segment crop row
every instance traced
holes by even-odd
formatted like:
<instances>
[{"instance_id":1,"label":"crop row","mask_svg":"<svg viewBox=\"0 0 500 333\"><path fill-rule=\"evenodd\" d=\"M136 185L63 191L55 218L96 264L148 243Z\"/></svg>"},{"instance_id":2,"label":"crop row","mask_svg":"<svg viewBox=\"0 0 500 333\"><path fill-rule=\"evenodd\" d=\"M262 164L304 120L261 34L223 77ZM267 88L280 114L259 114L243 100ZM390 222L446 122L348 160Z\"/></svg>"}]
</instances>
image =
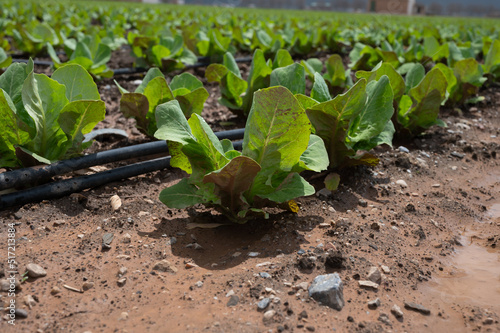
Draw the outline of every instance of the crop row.
<instances>
[{"instance_id":1,"label":"crop row","mask_svg":"<svg viewBox=\"0 0 500 333\"><path fill-rule=\"evenodd\" d=\"M330 53L349 54L355 70L372 68L379 60L390 61L393 65L416 61L425 62L427 56L437 61L459 53L466 53L466 57L479 57L486 54L493 40L500 38L500 30L493 20L469 20L422 18L418 21L405 18L362 15L343 15L332 13L281 11L234 10L205 7L121 5L97 2L84 3L64 1L52 2L2 1L0 12L0 68L8 67L12 53L33 57L42 53L49 54L57 68L66 63L79 63L96 77L110 77L112 73L107 65L113 52L124 45L129 45L137 67L158 67L165 72L182 68L197 61L198 57L210 57L213 62L220 62L225 53L250 53L259 48L268 57L274 57L279 49L286 49L294 56L305 56L324 51Z\"/></svg>"},{"instance_id":2,"label":"crop row","mask_svg":"<svg viewBox=\"0 0 500 333\"><path fill-rule=\"evenodd\" d=\"M150 69L137 89L132 93L117 85L121 93L120 109L126 117L135 117L138 128L148 136L167 141L171 158L170 165L185 170L190 176L163 191L159 197L168 207L183 208L199 204L215 208L234 222L243 222L255 216L266 216L265 206L279 205L294 210L293 198L314 194L314 188L299 174L303 171L331 171L325 179L325 187L333 191L338 186L339 178L335 171L341 168L360 164L375 165L379 159L369 152L378 145L392 145L393 134L415 135L434 125L447 126L438 117L440 106L447 104L453 106L476 100L478 89L485 83L498 82L500 65L500 40L494 40L482 65L473 58L448 57L449 66L440 62L428 70L418 62L405 64L396 70L390 61L380 61L371 71L344 69L341 58L333 54L324 64L316 58L295 63L287 50L277 50L275 58L266 60L263 50L255 50L248 78L244 80L231 53L225 53L222 64L212 64L206 70L207 80L219 83L221 90L220 102L232 110L247 117L242 152L235 150L231 141L218 139L200 115L208 93L200 80L188 73L177 75L169 82L158 68ZM32 61L27 64L13 63L0 77L0 111L3 121L0 136L0 167L27 166L52 162L78 154L91 143L83 143L84 136L104 117L105 109L92 76L79 64L70 64L57 69L50 78L42 74L34 74Z\"/></svg>"}]
</instances>

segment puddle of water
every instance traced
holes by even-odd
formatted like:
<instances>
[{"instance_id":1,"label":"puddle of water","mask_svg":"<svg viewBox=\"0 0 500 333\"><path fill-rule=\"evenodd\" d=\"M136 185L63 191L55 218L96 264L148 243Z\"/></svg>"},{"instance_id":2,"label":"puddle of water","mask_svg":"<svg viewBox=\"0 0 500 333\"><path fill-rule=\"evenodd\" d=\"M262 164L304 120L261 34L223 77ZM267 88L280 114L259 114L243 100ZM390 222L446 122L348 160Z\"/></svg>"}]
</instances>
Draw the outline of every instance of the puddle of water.
<instances>
[{"instance_id":1,"label":"puddle of water","mask_svg":"<svg viewBox=\"0 0 500 333\"><path fill-rule=\"evenodd\" d=\"M443 303L469 305L475 305L489 309L500 314L500 251L474 244L472 244L460 249L453 259L451 274L438 276L429 287L432 293L439 298Z\"/></svg>"}]
</instances>

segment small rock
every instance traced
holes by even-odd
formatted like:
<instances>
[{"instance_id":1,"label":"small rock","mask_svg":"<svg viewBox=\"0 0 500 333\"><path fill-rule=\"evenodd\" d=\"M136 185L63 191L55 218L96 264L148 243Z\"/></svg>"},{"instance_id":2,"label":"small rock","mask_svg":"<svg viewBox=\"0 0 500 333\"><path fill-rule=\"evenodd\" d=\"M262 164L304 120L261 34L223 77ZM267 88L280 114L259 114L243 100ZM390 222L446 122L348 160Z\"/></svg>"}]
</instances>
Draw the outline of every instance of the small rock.
<instances>
[{"instance_id":1,"label":"small rock","mask_svg":"<svg viewBox=\"0 0 500 333\"><path fill-rule=\"evenodd\" d=\"M408 186L406 182L404 180L400 179L396 181L396 184L400 185L403 188L407 188Z\"/></svg>"},{"instance_id":2,"label":"small rock","mask_svg":"<svg viewBox=\"0 0 500 333\"><path fill-rule=\"evenodd\" d=\"M302 282L294 286L294 289L297 290L303 290L307 291L309 286L309 283L307 282Z\"/></svg>"},{"instance_id":3,"label":"small rock","mask_svg":"<svg viewBox=\"0 0 500 333\"><path fill-rule=\"evenodd\" d=\"M194 268L195 267L200 267L194 263L186 263L185 266L186 269Z\"/></svg>"},{"instance_id":4,"label":"small rock","mask_svg":"<svg viewBox=\"0 0 500 333\"><path fill-rule=\"evenodd\" d=\"M127 278L125 277L121 278L117 281L118 286L122 287L123 286L124 286L127 280Z\"/></svg>"},{"instance_id":5,"label":"small rock","mask_svg":"<svg viewBox=\"0 0 500 333\"><path fill-rule=\"evenodd\" d=\"M117 259L121 259L130 260L131 258L131 256L123 254L119 254L121 255L117 255L116 258Z\"/></svg>"},{"instance_id":6,"label":"small rock","mask_svg":"<svg viewBox=\"0 0 500 333\"><path fill-rule=\"evenodd\" d=\"M366 207L368 206L368 202L366 200L362 199L361 198L358 202L358 204L362 207Z\"/></svg>"},{"instance_id":7,"label":"small rock","mask_svg":"<svg viewBox=\"0 0 500 333\"><path fill-rule=\"evenodd\" d=\"M177 239L176 237L172 237L166 241L166 245L169 246L173 245L177 243Z\"/></svg>"},{"instance_id":8,"label":"small rock","mask_svg":"<svg viewBox=\"0 0 500 333\"><path fill-rule=\"evenodd\" d=\"M403 146L399 146L398 149L400 152L408 153L410 152L409 149Z\"/></svg>"},{"instance_id":9,"label":"small rock","mask_svg":"<svg viewBox=\"0 0 500 333\"><path fill-rule=\"evenodd\" d=\"M298 320L302 320L304 318L308 319L306 318L308 318L308 314L307 314L306 310L303 310L300 314L299 312L298 319Z\"/></svg>"},{"instance_id":10,"label":"small rock","mask_svg":"<svg viewBox=\"0 0 500 333\"><path fill-rule=\"evenodd\" d=\"M392 312L394 316L399 319L400 318L402 318L404 314L403 313L401 309L398 305L394 304L392 308L391 309L391 314Z\"/></svg>"},{"instance_id":11,"label":"small rock","mask_svg":"<svg viewBox=\"0 0 500 333\"><path fill-rule=\"evenodd\" d=\"M493 318L489 317L487 318L483 321L483 325L490 325L494 323L494 322Z\"/></svg>"},{"instance_id":12,"label":"small rock","mask_svg":"<svg viewBox=\"0 0 500 333\"><path fill-rule=\"evenodd\" d=\"M256 257L261 253L257 252L249 252L247 255L250 257Z\"/></svg>"},{"instance_id":13,"label":"small rock","mask_svg":"<svg viewBox=\"0 0 500 333\"><path fill-rule=\"evenodd\" d=\"M374 299L376 300L372 300L368 302L368 307L374 309L380 306L381 302L379 298Z\"/></svg>"},{"instance_id":14,"label":"small rock","mask_svg":"<svg viewBox=\"0 0 500 333\"><path fill-rule=\"evenodd\" d=\"M121 321L127 320L129 316L128 312L122 312L119 317L118 320Z\"/></svg>"},{"instance_id":15,"label":"small rock","mask_svg":"<svg viewBox=\"0 0 500 333\"><path fill-rule=\"evenodd\" d=\"M122 243L131 243L131 235L127 233L122 237Z\"/></svg>"},{"instance_id":16,"label":"small rock","mask_svg":"<svg viewBox=\"0 0 500 333\"><path fill-rule=\"evenodd\" d=\"M153 267L153 270L156 270L162 272L168 272L175 273L179 270L178 269L170 264L170 262L164 259L164 260L161 261L156 263Z\"/></svg>"},{"instance_id":17,"label":"small rock","mask_svg":"<svg viewBox=\"0 0 500 333\"><path fill-rule=\"evenodd\" d=\"M378 267L372 266L374 267L371 267L367 277L368 280L373 282L379 284L381 283L382 277L380 270L379 271Z\"/></svg>"},{"instance_id":18,"label":"small rock","mask_svg":"<svg viewBox=\"0 0 500 333\"><path fill-rule=\"evenodd\" d=\"M235 258L241 255L241 252L236 252L232 254L232 257Z\"/></svg>"},{"instance_id":19,"label":"small rock","mask_svg":"<svg viewBox=\"0 0 500 333\"><path fill-rule=\"evenodd\" d=\"M425 315L429 315L431 312L430 310L419 304L414 303L410 302L405 302L405 308L408 309L419 312Z\"/></svg>"},{"instance_id":20,"label":"small rock","mask_svg":"<svg viewBox=\"0 0 500 333\"><path fill-rule=\"evenodd\" d=\"M15 313L16 317L23 318L27 318L28 316L28 312L26 310L22 309L15 309Z\"/></svg>"},{"instance_id":21,"label":"small rock","mask_svg":"<svg viewBox=\"0 0 500 333\"><path fill-rule=\"evenodd\" d=\"M61 289L59 287L55 286L54 286L51 291L51 295L55 296L61 293Z\"/></svg>"},{"instance_id":22,"label":"small rock","mask_svg":"<svg viewBox=\"0 0 500 333\"><path fill-rule=\"evenodd\" d=\"M381 227L380 223L376 222L373 222L370 227L371 227L371 229L378 231L379 231Z\"/></svg>"},{"instance_id":23,"label":"small rock","mask_svg":"<svg viewBox=\"0 0 500 333\"><path fill-rule=\"evenodd\" d=\"M82 286L82 290L85 291L86 291L93 288L94 287L94 283L92 282L85 282Z\"/></svg>"},{"instance_id":24,"label":"small rock","mask_svg":"<svg viewBox=\"0 0 500 333\"><path fill-rule=\"evenodd\" d=\"M332 274L322 275L317 276L314 280L309 288L309 296L321 303L339 311L344 307L343 288L343 284L341 279L337 272Z\"/></svg>"},{"instance_id":25,"label":"small rock","mask_svg":"<svg viewBox=\"0 0 500 333\"><path fill-rule=\"evenodd\" d=\"M230 297L234 295L235 295L234 290L230 290L226 295L226 297Z\"/></svg>"},{"instance_id":26,"label":"small rock","mask_svg":"<svg viewBox=\"0 0 500 333\"><path fill-rule=\"evenodd\" d=\"M6 279L2 279L1 281L0 279L0 291L9 291L11 285L10 281ZM15 285L17 289L17 287L19 284L18 280L16 279Z\"/></svg>"},{"instance_id":27,"label":"small rock","mask_svg":"<svg viewBox=\"0 0 500 333\"><path fill-rule=\"evenodd\" d=\"M43 277L47 275L47 272L40 266L36 264L32 263L26 265L26 271L28 272L28 276L34 278Z\"/></svg>"},{"instance_id":28,"label":"small rock","mask_svg":"<svg viewBox=\"0 0 500 333\"><path fill-rule=\"evenodd\" d=\"M121 276L125 275L127 272L128 271L127 267L123 266L118 270L118 275Z\"/></svg>"},{"instance_id":29,"label":"small rock","mask_svg":"<svg viewBox=\"0 0 500 333\"><path fill-rule=\"evenodd\" d=\"M226 305L228 306L226 307L231 307L236 306L239 302L239 297L235 295L232 295Z\"/></svg>"},{"instance_id":30,"label":"small rock","mask_svg":"<svg viewBox=\"0 0 500 333\"><path fill-rule=\"evenodd\" d=\"M261 277L266 279L271 278L271 275L269 273L265 272L262 272L258 274L261 276Z\"/></svg>"},{"instance_id":31,"label":"small rock","mask_svg":"<svg viewBox=\"0 0 500 333\"><path fill-rule=\"evenodd\" d=\"M392 324L387 314L381 313L378 318L378 320L382 322L383 323L388 326L392 326Z\"/></svg>"},{"instance_id":32,"label":"small rock","mask_svg":"<svg viewBox=\"0 0 500 333\"><path fill-rule=\"evenodd\" d=\"M316 192L316 196L319 197L323 197L327 198L331 196L332 196L332 192L326 188L324 188Z\"/></svg>"},{"instance_id":33,"label":"small rock","mask_svg":"<svg viewBox=\"0 0 500 333\"><path fill-rule=\"evenodd\" d=\"M34 298L30 295L26 295L23 299L25 304L31 309L35 304L36 306L36 302Z\"/></svg>"},{"instance_id":34,"label":"small rock","mask_svg":"<svg viewBox=\"0 0 500 333\"><path fill-rule=\"evenodd\" d=\"M105 233L102 237L102 248L105 249L111 249L111 243L114 237L114 234L112 233Z\"/></svg>"},{"instance_id":35,"label":"small rock","mask_svg":"<svg viewBox=\"0 0 500 333\"><path fill-rule=\"evenodd\" d=\"M203 248L200 244L196 243L194 243L193 246L194 249L197 250L202 250Z\"/></svg>"},{"instance_id":36,"label":"small rock","mask_svg":"<svg viewBox=\"0 0 500 333\"><path fill-rule=\"evenodd\" d=\"M265 310L269 305L270 303L270 298L265 298L263 299L257 303L258 310L261 311Z\"/></svg>"},{"instance_id":37,"label":"small rock","mask_svg":"<svg viewBox=\"0 0 500 333\"><path fill-rule=\"evenodd\" d=\"M195 286L199 288L203 287L203 282L201 281L197 281L195 284Z\"/></svg>"},{"instance_id":38,"label":"small rock","mask_svg":"<svg viewBox=\"0 0 500 333\"><path fill-rule=\"evenodd\" d=\"M380 285L371 281L361 280L359 281L358 282L359 286L362 287L377 289L378 289L379 286Z\"/></svg>"},{"instance_id":39,"label":"small rock","mask_svg":"<svg viewBox=\"0 0 500 333\"><path fill-rule=\"evenodd\" d=\"M271 320L274 316L276 313L276 311L274 310L270 310L266 312L265 312L263 317L265 321L266 320Z\"/></svg>"},{"instance_id":40,"label":"small rock","mask_svg":"<svg viewBox=\"0 0 500 333\"><path fill-rule=\"evenodd\" d=\"M384 273L385 274L389 274L390 272L390 270L388 266L382 265L381 264L381 268Z\"/></svg>"},{"instance_id":41,"label":"small rock","mask_svg":"<svg viewBox=\"0 0 500 333\"><path fill-rule=\"evenodd\" d=\"M315 327L313 326L306 326L306 330L307 330L311 332L315 332Z\"/></svg>"},{"instance_id":42,"label":"small rock","mask_svg":"<svg viewBox=\"0 0 500 333\"><path fill-rule=\"evenodd\" d=\"M437 183L435 184L430 185L434 188L439 188L441 185Z\"/></svg>"}]
</instances>

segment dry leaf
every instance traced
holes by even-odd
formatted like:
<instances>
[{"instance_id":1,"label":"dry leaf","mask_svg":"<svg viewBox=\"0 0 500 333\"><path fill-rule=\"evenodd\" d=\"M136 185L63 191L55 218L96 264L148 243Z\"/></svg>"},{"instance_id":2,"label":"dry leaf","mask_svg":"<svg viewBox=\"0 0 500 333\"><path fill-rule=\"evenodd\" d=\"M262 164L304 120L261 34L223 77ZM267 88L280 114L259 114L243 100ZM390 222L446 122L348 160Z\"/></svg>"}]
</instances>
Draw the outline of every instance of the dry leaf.
<instances>
[{"instance_id":1,"label":"dry leaf","mask_svg":"<svg viewBox=\"0 0 500 333\"><path fill-rule=\"evenodd\" d=\"M111 205L114 211L116 211L121 207L122 203L120 197L117 195L113 195L110 199Z\"/></svg>"}]
</instances>

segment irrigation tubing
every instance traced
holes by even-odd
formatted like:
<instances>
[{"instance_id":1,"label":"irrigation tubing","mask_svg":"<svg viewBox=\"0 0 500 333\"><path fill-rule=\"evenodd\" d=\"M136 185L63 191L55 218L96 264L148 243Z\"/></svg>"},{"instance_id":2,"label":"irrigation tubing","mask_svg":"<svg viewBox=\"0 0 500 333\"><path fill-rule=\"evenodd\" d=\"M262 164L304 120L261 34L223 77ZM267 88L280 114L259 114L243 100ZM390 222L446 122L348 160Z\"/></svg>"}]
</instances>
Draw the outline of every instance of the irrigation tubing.
<instances>
[{"instance_id":1,"label":"irrigation tubing","mask_svg":"<svg viewBox=\"0 0 500 333\"><path fill-rule=\"evenodd\" d=\"M22 205L33 202L38 202L44 200L54 199L87 189L103 185L110 182L117 181L146 173L164 169L170 167L170 156L164 157L137 163L101 172L91 175L78 177L42 185L32 188L0 196L0 211L9 207ZM241 150L242 146L242 141L233 142L235 149Z\"/></svg>"},{"instance_id":2,"label":"irrigation tubing","mask_svg":"<svg viewBox=\"0 0 500 333\"><path fill-rule=\"evenodd\" d=\"M147 143L100 152L57 162L49 165L26 168L5 172L0 174L0 190L24 186L28 184L41 183L48 181L51 177L90 167L139 157L143 157L156 154L167 153L167 147L166 141L156 141ZM244 129L237 129L219 132L214 133L220 139L237 140L243 138L244 133Z\"/></svg>"}]
</instances>

